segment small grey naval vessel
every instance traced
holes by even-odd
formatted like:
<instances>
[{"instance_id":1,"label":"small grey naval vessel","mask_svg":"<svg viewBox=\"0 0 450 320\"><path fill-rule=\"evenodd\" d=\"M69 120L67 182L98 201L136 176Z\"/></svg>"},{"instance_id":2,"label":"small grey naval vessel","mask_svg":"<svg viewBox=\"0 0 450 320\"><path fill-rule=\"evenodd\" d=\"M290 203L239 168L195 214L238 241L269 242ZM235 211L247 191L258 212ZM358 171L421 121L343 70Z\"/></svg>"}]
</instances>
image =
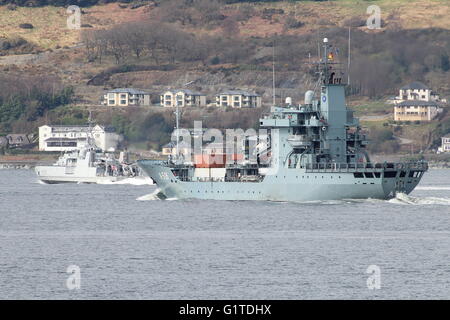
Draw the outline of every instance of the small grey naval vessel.
<instances>
[{"instance_id":1,"label":"small grey naval vessel","mask_svg":"<svg viewBox=\"0 0 450 320\"><path fill-rule=\"evenodd\" d=\"M163 197L184 199L186 198L228 200L314 201L319 200L360 199L372 198L385 199L395 197L396 193L410 193L417 185L428 168L427 163L422 161L402 163L372 163L365 149L368 142L351 110L346 107L345 98L345 85L338 64L334 60L332 47L328 44L328 40L324 39L323 57L316 65L320 76L314 91L306 91L304 104L298 106L272 107L269 114L260 119L260 128L268 129L267 150L259 150L258 156L269 155L271 159L262 165L259 159L254 163L229 161L221 166L206 166L188 162L182 162L171 159L167 161L141 160L137 163L157 184Z\"/></svg>"},{"instance_id":2,"label":"small grey naval vessel","mask_svg":"<svg viewBox=\"0 0 450 320\"><path fill-rule=\"evenodd\" d=\"M112 153L107 153L100 151L93 142L93 139L88 136L86 145L78 149L66 152L58 158L57 162L52 165L46 166L36 166L35 171L38 177L42 182L50 184L63 183L97 183L116 182L121 180L139 175L139 168L134 164L130 164L125 153L121 153L120 159L116 159Z\"/></svg>"}]
</instances>

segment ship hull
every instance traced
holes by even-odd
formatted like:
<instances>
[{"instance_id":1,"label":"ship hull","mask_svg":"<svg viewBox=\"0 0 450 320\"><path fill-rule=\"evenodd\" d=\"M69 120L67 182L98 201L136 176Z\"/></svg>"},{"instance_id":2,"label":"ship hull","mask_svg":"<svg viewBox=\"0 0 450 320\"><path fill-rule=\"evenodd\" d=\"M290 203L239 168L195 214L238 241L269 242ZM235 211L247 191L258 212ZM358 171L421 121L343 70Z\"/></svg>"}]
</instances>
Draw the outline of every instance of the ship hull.
<instances>
[{"instance_id":1,"label":"ship hull","mask_svg":"<svg viewBox=\"0 0 450 320\"><path fill-rule=\"evenodd\" d=\"M57 184L76 183L95 184L99 184L109 182L114 182L119 181L122 179L117 179L114 177L99 177L95 178L85 177L47 177L43 176L45 177L39 177L39 180L46 184Z\"/></svg>"},{"instance_id":2,"label":"ship hull","mask_svg":"<svg viewBox=\"0 0 450 320\"><path fill-rule=\"evenodd\" d=\"M213 181L202 182L194 181L180 181L173 173L170 167L155 163L151 161L142 160L137 163L157 184L162 194L168 198L189 199L238 200L294 201L308 201L354 199L386 199L393 198L397 192L409 194L419 183L422 175L410 178L408 173L403 177L396 176L391 178L386 178L382 176L378 178L355 178L353 172L307 172L303 169L279 169L276 173L267 175L261 182L235 182Z\"/></svg>"},{"instance_id":3,"label":"ship hull","mask_svg":"<svg viewBox=\"0 0 450 320\"><path fill-rule=\"evenodd\" d=\"M122 176L97 176L95 167L81 170L77 168L72 173L67 173L67 169L65 167L51 166L35 166L35 171L40 181L41 181L47 184L75 183L93 183L91 184L106 182L114 182L127 178Z\"/></svg>"}]
</instances>

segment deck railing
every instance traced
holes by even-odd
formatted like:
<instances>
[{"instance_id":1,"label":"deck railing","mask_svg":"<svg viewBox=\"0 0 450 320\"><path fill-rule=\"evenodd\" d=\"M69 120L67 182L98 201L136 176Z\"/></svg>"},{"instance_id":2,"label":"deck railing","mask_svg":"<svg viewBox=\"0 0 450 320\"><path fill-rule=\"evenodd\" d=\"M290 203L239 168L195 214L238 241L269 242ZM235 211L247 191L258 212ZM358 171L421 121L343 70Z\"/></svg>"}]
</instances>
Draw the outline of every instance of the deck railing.
<instances>
[{"instance_id":1,"label":"deck railing","mask_svg":"<svg viewBox=\"0 0 450 320\"><path fill-rule=\"evenodd\" d=\"M393 163L384 162L386 163L325 163L307 164L303 167L306 169L306 172L380 172L385 171L408 170L413 170L424 171L428 169L428 165L427 162L419 161L417 162Z\"/></svg>"}]
</instances>

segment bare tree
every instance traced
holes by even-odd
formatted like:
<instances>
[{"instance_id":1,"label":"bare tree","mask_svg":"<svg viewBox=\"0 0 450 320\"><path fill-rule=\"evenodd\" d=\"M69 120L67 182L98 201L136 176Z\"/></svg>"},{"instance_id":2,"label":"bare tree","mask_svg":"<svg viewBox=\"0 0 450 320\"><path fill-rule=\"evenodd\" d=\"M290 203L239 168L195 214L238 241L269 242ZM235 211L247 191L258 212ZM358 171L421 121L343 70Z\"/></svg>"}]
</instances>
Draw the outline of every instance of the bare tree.
<instances>
[{"instance_id":1,"label":"bare tree","mask_svg":"<svg viewBox=\"0 0 450 320\"><path fill-rule=\"evenodd\" d=\"M146 34L146 30L147 24L140 22L135 22L133 23L129 23L121 26L123 36L125 37L125 41L127 45L133 52L138 60L146 47L145 38Z\"/></svg>"},{"instance_id":2,"label":"bare tree","mask_svg":"<svg viewBox=\"0 0 450 320\"><path fill-rule=\"evenodd\" d=\"M222 20L226 17L221 13L221 4L216 0L195 0L193 4L195 9L196 9L201 16L202 22L204 23L208 23L217 22Z\"/></svg>"},{"instance_id":3,"label":"bare tree","mask_svg":"<svg viewBox=\"0 0 450 320\"><path fill-rule=\"evenodd\" d=\"M106 34L108 41L108 51L115 59L118 65L126 59L128 46L127 47L126 35L121 28L116 28L109 30Z\"/></svg>"},{"instance_id":4,"label":"bare tree","mask_svg":"<svg viewBox=\"0 0 450 320\"><path fill-rule=\"evenodd\" d=\"M238 23L234 17L229 17L225 19L222 24L222 30L225 36L230 37L237 36L239 33L240 32L239 28Z\"/></svg>"},{"instance_id":5,"label":"bare tree","mask_svg":"<svg viewBox=\"0 0 450 320\"><path fill-rule=\"evenodd\" d=\"M192 12L192 0L166 0L161 3L159 11L159 16L161 21L170 22L175 22L179 21L183 25L189 24L193 21Z\"/></svg>"}]
</instances>

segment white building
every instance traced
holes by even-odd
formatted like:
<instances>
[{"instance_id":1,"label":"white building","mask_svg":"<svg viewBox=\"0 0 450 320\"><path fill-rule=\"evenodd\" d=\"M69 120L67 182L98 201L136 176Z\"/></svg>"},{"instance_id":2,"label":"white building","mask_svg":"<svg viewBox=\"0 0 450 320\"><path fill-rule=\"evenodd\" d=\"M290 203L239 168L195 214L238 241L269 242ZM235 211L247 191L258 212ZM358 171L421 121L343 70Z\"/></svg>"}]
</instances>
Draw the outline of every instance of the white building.
<instances>
[{"instance_id":1,"label":"white building","mask_svg":"<svg viewBox=\"0 0 450 320\"><path fill-rule=\"evenodd\" d=\"M161 106L166 107L177 107L175 106L184 107L195 107L195 106L199 107L206 106L206 95L201 93L186 89L179 89L177 90L169 90L165 92L160 95L160 102Z\"/></svg>"},{"instance_id":2,"label":"white building","mask_svg":"<svg viewBox=\"0 0 450 320\"><path fill-rule=\"evenodd\" d=\"M44 125L39 128L39 150L44 151L64 151L76 149L86 145L87 139L89 132L89 126L54 126ZM123 138L115 132L114 128L96 125L92 128L92 133L96 146L105 151L117 148L118 144Z\"/></svg>"},{"instance_id":3,"label":"white building","mask_svg":"<svg viewBox=\"0 0 450 320\"><path fill-rule=\"evenodd\" d=\"M231 90L222 92L216 96L216 106L221 107L246 108L256 108L261 107L261 96L255 93L241 90Z\"/></svg>"},{"instance_id":4,"label":"white building","mask_svg":"<svg viewBox=\"0 0 450 320\"><path fill-rule=\"evenodd\" d=\"M447 134L441 138L441 147L438 148L438 153L442 153L445 152L450 153L450 134Z\"/></svg>"},{"instance_id":5,"label":"white building","mask_svg":"<svg viewBox=\"0 0 450 320\"><path fill-rule=\"evenodd\" d=\"M441 99L439 95L433 91L424 84L416 81L409 84L400 88L398 96L390 98L387 102L390 103L399 104L405 101L417 101L436 102L447 103L446 99Z\"/></svg>"},{"instance_id":6,"label":"white building","mask_svg":"<svg viewBox=\"0 0 450 320\"><path fill-rule=\"evenodd\" d=\"M145 91L140 90L132 88L119 88L117 89L110 90L103 96L102 103L103 105L112 106L121 106L125 107L130 106L151 106L151 94Z\"/></svg>"}]
</instances>

